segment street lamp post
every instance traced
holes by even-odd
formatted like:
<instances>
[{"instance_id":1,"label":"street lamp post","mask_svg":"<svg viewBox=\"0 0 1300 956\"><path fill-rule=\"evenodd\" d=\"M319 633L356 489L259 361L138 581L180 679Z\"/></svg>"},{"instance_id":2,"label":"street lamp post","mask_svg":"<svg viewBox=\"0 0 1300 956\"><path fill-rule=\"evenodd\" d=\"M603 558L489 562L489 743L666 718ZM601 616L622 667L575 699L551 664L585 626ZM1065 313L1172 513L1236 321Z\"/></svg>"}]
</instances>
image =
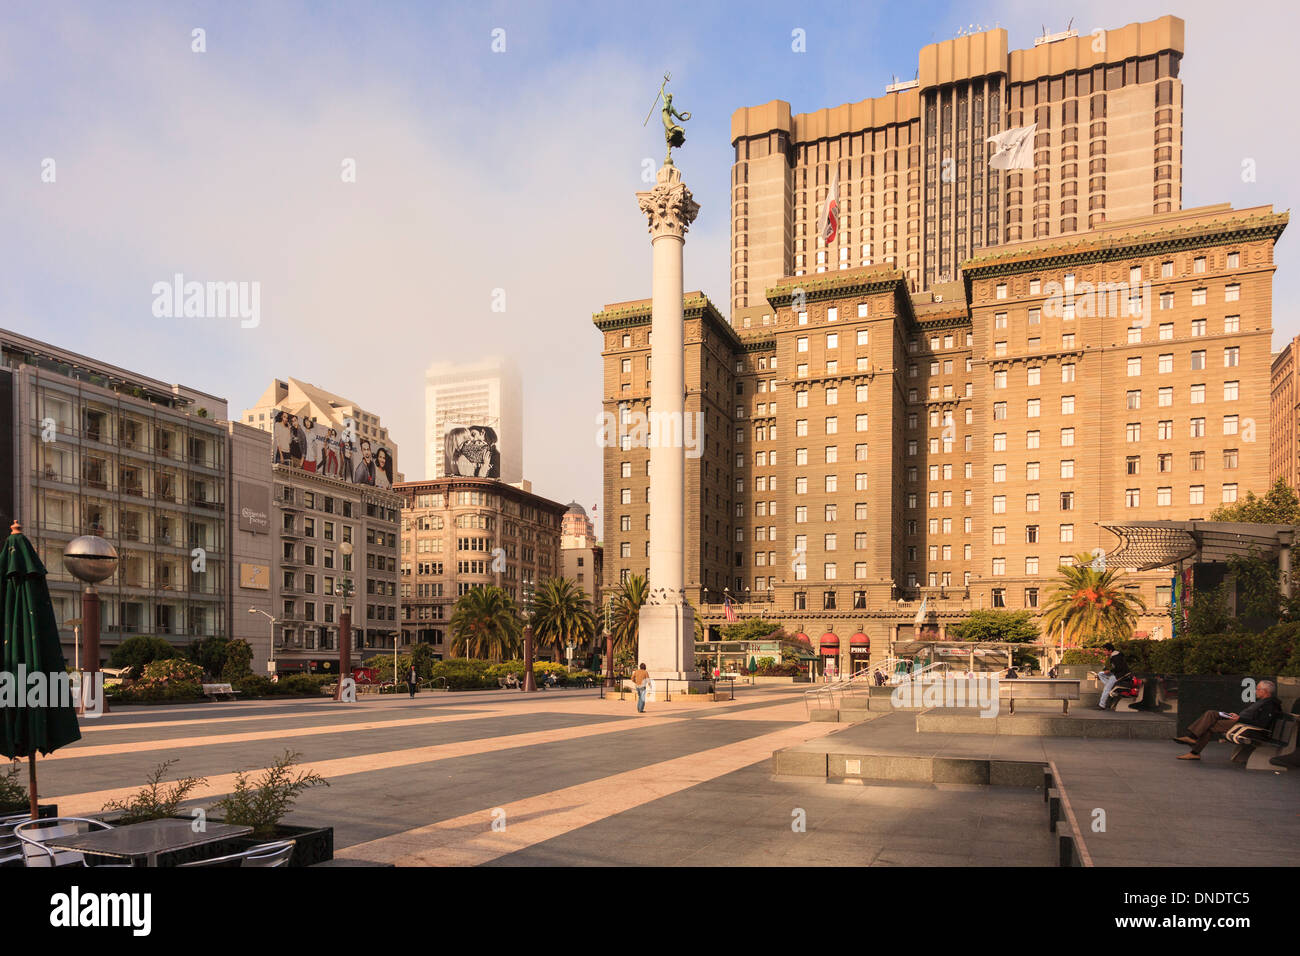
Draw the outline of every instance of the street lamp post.
<instances>
[{"instance_id":1,"label":"street lamp post","mask_svg":"<svg viewBox=\"0 0 1300 956\"><path fill-rule=\"evenodd\" d=\"M117 552L111 543L96 535L82 535L70 541L64 551L64 565L74 577L87 585L83 593L81 626L85 648L86 668L82 683L82 693L85 694L87 687L86 681L94 681L94 676L100 669L100 601L94 585L113 576L120 561ZM109 710L106 696L102 702L104 713Z\"/></svg>"},{"instance_id":2,"label":"street lamp post","mask_svg":"<svg viewBox=\"0 0 1300 956\"><path fill-rule=\"evenodd\" d=\"M339 617L339 647L340 657L339 672L334 700L342 700L343 680L351 673L351 612L349 602L353 594L353 585L350 578L344 578L340 583L336 584L335 593L344 600Z\"/></svg>"},{"instance_id":3,"label":"street lamp post","mask_svg":"<svg viewBox=\"0 0 1300 956\"><path fill-rule=\"evenodd\" d=\"M606 600L604 620L606 679L606 686L612 687L614 683L614 677L612 619L613 596L611 596Z\"/></svg>"},{"instance_id":4,"label":"street lamp post","mask_svg":"<svg viewBox=\"0 0 1300 956\"><path fill-rule=\"evenodd\" d=\"M261 614L268 619L270 630L270 656L267 666L267 670L268 674L273 674L277 671L275 656L275 626L279 623L277 618L265 611L257 608L250 608L247 613L254 614Z\"/></svg>"},{"instance_id":5,"label":"street lamp post","mask_svg":"<svg viewBox=\"0 0 1300 956\"><path fill-rule=\"evenodd\" d=\"M533 609L533 589L530 582L525 582L523 587L524 605L526 621L523 633L524 647L524 692L535 692L537 688L533 671L534 638L532 625Z\"/></svg>"}]
</instances>

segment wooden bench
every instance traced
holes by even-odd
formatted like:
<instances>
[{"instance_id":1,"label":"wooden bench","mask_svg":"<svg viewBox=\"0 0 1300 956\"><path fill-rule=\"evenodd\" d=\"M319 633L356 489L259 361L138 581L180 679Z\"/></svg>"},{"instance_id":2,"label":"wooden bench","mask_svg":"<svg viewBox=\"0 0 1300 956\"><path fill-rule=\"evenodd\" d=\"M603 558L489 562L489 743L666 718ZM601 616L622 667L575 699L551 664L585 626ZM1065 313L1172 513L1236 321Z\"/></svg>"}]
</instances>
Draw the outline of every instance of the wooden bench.
<instances>
[{"instance_id":1,"label":"wooden bench","mask_svg":"<svg viewBox=\"0 0 1300 956\"><path fill-rule=\"evenodd\" d=\"M224 696L230 700L235 700L240 692L233 689L232 685L228 683L214 683L212 684L202 684L202 691L205 696L215 700L220 700Z\"/></svg>"},{"instance_id":2,"label":"wooden bench","mask_svg":"<svg viewBox=\"0 0 1300 956\"><path fill-rule=\"evenodd\" d=\"M1080 679L1057 678L1053 679L1026 679L998 680L999 698L1009 699L1009 713L1014 715L1016 699L1027 700L1061 700L1063 707L1062 714L1068 713L1068 701L1080 699Z\"/></svg>"}]
</instances>

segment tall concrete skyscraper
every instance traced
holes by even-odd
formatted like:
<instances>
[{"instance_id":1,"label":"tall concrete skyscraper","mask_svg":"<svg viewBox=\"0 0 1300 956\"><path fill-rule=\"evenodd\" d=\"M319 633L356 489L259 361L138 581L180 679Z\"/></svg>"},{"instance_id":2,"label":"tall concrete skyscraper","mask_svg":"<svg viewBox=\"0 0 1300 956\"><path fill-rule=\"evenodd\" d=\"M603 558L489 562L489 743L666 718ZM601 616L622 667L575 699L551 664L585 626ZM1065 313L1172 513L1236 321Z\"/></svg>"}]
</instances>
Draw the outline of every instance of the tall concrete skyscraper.
<instances>
[{"instance_id":1,"label":"tall concrete skyscraper","mask_svg":"<svg viewBox=\"0 0 1300 956\"><path fill-rule=\"evenodd\" d=\"M426 478L430 480L452 475L492 478L511 483L523 481L522 452L522 394L517 368L510 360L495 356L476 363L436 362L426 370L426 421L425 426Z\"/></svg>"},{"instance_id":2,"label":"tall concrete skyscraper","mask_svg":"<svg viewBox=\"0 0 1300 956\"><path fill-rule=\"evenodd\" d=\"M735 111L730 134L735 151L732 180L731 311L767 307L765 291L785 277L881 264L901 270L912 292L959 279L959 264L990 246L1081 232L1105 223L1181 209L1183 20L1166 17L1081 36L1071 30L1037 38L1031 48L1010 50L1004 28L976 32L921 48L915 79L889 85L884 96L796 115L781 99ZM985 141L995 133L1034 124L1034 169L1002 171L987 166L995 147ZM834 176L839 175L841 228L829 248L822 244L815 226Z\"/></svg>"}]
</instances>

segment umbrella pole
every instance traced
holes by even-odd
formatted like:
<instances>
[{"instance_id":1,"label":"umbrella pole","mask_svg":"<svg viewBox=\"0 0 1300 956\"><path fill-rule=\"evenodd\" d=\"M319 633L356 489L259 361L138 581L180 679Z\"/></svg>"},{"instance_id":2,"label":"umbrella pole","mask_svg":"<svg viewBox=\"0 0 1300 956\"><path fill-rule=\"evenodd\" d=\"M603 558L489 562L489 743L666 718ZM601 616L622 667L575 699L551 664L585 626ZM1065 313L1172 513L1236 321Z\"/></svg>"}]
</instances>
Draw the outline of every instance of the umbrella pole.
<instances>
[{"instance_id":1,"label":"umbrella pole","mask_svg":"<svg viewBox=\"0 0 1300 956\"><path fill-rule=\"evenodd\" d=\"M37 790L36 757L35 752L29 753L29 788L30 810L30 819L34 820L38 819L38 799Z\"/></svg>"}]
</instances>

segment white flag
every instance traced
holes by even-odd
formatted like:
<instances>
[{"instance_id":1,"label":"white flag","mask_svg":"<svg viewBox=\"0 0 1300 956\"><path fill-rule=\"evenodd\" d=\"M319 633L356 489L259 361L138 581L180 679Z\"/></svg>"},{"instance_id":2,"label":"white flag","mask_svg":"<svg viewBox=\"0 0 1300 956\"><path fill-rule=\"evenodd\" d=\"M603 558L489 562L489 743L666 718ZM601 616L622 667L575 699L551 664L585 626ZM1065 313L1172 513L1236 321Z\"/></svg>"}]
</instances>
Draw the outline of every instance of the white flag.
<instances>
[{"instance_id":1,"label":"white flag","mask_svg":"<svg viewBox=\"0 0 1300 956\"><path fill-rule=\"evenodd\" d=\"M995 145L995 152L990 158L988 164L990 168L1004 170L1034 168L1033 151L1036 123L1027 126L1012 128L990 137L985 141Z\"/></svg>"},{"instance_id":2,"label":"white flag","mask_svg":"<svg viewBox=\"0 0 1300 956\"><path fill-rule=\"evenodd\" d=\"M839 187L837 170L834 175L818 224L818 233L822 238L825 245L829 246L834 242L839 228Z\"/></svg>"},{"instance_id":3,"label":"white flag","mask_svg":"<svg viewBox=\"0 0 1300 956\"><path fill-rule=\"evenodd\" d=\"M919 607L914 620L914 625L919 627L923 624L925 615L928 596L922 598L923 600L921 606Z\"/></svg>"}]
</instances>

